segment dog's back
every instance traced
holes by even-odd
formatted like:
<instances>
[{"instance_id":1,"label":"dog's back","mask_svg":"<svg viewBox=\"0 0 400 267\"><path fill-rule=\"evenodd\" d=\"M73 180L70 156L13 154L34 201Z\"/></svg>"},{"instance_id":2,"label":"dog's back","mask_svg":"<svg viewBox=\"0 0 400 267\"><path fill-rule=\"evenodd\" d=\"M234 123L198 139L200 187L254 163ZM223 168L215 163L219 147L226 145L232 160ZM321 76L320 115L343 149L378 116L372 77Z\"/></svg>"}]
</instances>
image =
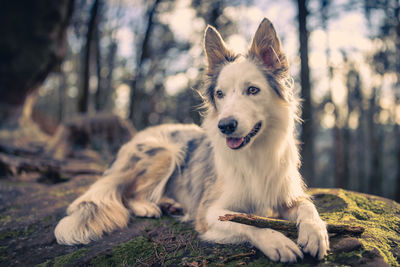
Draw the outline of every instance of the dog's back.
<instances>
[{"instance_id":1,"label":"dog's back","mask_svg":"<svg viewBox=\"0 0 400 267\"><path fill-rule=\"evenodd\" d=\"M209 141L205 133L199 126L171 124L151 127L139 133L128 143L121 148L115 161L99 180L83 195L77 199L68 207L67 216L60 221L55 230L55 234L59 243L70 245L80 243L88 243L92 240L99 239L103 234L126 226L131 212L136 216L151 217L159 217L161 212L159 207L165 203L169 205L177 205L182 208L185 215L184 220L195 220L197 209L205 191L215 180L212 149Z\"/></svg>"}]
</instances>

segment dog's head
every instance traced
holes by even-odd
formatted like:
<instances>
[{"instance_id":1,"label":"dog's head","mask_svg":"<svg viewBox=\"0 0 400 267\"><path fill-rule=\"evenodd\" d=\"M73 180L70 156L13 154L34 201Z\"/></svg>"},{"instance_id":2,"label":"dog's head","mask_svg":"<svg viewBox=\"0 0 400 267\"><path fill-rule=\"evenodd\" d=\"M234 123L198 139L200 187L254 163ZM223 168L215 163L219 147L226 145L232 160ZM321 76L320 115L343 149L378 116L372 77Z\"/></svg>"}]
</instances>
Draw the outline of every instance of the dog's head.
<instances>
[{"instance_id":1,"label":"dog's head","mask_svg":"<svg viewBox=\"0 0 400 267\"><path fill-rule=\"evenodd\" d=\"M214 119L214 127L218 127L219 135L226 139L226 145L232 149L239 149L250 145L260 136L271 130L286 130L288 126L288 118L292 103L292 95L291 90L287 85L288 77L288 62L282 50L280 41L272 24L268 19L264 19L258 27L247 55L236 55L227 48L217 30L211 26L207 27L204 38L204 48L208 63L204 88L202 93L208 108L208 115Z\"/></svg>"}]
</instances>

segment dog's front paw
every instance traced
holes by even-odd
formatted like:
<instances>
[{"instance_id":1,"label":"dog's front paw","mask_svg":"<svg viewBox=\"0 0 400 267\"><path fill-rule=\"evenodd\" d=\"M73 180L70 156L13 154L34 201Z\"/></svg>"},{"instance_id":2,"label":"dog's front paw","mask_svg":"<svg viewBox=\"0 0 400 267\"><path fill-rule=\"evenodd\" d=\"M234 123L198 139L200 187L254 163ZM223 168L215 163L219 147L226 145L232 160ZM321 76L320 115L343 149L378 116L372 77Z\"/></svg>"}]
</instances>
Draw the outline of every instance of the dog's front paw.
<instances>
[{"instance_id":1,"label":"dog's front paw","mask_svg":"<svg viewBox=\"0 0 400 267\"><path fill-rule=\"evenodd\" d=\"M297 245L291 240L279 232L268 229L263 229L258 233L255 244L263 253L273 261L288 262L296 262L298 257L302 259L303 258L303 254Z\"/></svg>"},{"instance_id":2,"label":"dog's front paw","mask_svg":"<svg viewBox=\"0 0 400 267\"><path fill-rule=\"evenodd\" d=\"M311 254L314 257L318 257L318 259L322 259L326 256L329 249L329 239L325 223L321 221L305 221L300 223L299 228L299 234L297 243L302 248L303 252Z\"/></svg>"}]
</instances>

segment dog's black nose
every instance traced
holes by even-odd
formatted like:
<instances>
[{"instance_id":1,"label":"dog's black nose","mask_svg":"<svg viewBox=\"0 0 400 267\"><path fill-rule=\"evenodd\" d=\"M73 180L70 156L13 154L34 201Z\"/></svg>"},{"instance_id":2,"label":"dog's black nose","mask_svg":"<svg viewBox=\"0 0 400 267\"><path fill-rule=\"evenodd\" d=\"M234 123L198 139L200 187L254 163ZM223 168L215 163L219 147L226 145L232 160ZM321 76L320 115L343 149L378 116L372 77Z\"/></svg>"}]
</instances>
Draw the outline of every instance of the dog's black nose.
<instances>
[{"instance_id":1,"label":"dog's black nose","mask_svg":"<svg viewBox=\"0 0 400 267\"><path fill-rule=\"evenodd\" d=\"M235 119L231 117L226 117L228 118L221 119L218 124L218 127L223 134L230 134L234 132L236 130L238 123Z\"/></svg>"}]
</instances>

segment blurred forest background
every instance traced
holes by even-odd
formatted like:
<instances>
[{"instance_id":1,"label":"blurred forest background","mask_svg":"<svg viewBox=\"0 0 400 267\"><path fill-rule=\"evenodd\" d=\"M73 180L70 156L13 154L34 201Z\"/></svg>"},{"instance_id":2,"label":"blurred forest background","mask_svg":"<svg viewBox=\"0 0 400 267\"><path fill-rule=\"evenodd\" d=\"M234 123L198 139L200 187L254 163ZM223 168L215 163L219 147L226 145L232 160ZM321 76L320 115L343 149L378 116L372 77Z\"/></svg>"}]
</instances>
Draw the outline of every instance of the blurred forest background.
<instances>
[{"instance_id":1,"label":"blurred forest background","mask_svg":"<svg viewBox=\"0 0 400 267\"><path fill-rule=\"evenodd\" d=\"M199 88L205 63L202 47L203 32L207 24L214 25L234 51L245 52L262 17L268 17L274 24L290 62L296 90L303 99L303 126L299 126L299 136L302 142L303 174L310 187L338 187L385 196L400 201L400 27L399 17L400 5L399 0L297 0L200 1L196 0L61 0L19 1L3 1L0 5L0 22L3 38L0 43L0 128L3 132L0 136L5 140L11 135L16 139L22 128L33 123L41 127L36 130L51 136L56 134L58 126L73 119L78 115L113 113L131 121L137 130L153 125L167 122L202 123L197 108L201 101L193 89ZM20 136L34 136L31 131Z\"/></svg>"}]
</instances>

